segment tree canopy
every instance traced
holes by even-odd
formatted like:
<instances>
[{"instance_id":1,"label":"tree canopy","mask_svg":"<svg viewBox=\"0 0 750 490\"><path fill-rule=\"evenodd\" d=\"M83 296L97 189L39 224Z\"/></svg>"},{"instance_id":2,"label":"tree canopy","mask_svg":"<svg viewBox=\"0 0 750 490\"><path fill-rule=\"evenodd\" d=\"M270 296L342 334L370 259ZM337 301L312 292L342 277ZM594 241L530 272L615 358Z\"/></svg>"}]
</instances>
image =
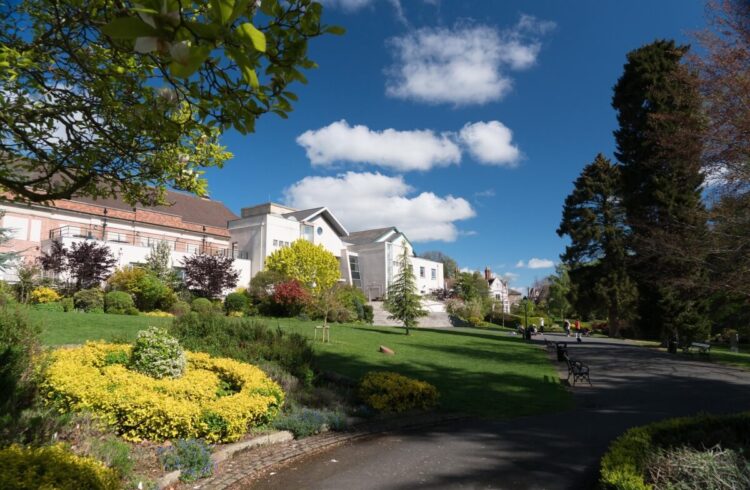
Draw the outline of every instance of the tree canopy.
<instances>
[{"instance_id":1,"label":"tree canopy","mask_svg":"<svg viewBox=\"0 0 750 490\"><path fill-rule=\"evenodd\" d=\"M338 259L321 245L316 245L306 240L301 239L295 241L289 246L278 249L266 258L266 268L270 271L275 271L285 276L298 281L314 293L330 289L338 281L341 276Z\"/></svg>"},{"instance_id":2,"label":"tree canopy","mask_svg":"<svg viewBox=\"0 0 750 490\"><path fill-rule=\"evenodd\" d=\"M271 112L286 118L297 96L288 90L292 82L307 82L301 70L317 67L307 56L308 40L325 33L342 33L342 29L321 25L322 5L310 0L209 0L71 1L24 0L0 3L0 135L0 191L9 191L17 199L40 202L80 195L96 197L117 195L132 203L154 204L163 202L167 186L205 195L206 183L202 176L204 168L221 166L230 156L219 143L220 132L232 128L244 134L253 132L257 118Z\"/></svg>"}]
</instances>

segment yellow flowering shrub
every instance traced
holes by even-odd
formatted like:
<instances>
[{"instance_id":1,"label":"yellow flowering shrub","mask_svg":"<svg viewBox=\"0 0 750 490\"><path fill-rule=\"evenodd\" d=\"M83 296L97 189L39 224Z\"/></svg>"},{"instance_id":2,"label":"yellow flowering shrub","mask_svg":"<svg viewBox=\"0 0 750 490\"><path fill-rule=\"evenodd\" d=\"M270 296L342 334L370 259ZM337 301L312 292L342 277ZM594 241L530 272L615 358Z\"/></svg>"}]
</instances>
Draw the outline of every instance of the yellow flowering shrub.
<instances>
[{"instance_id":1,"label":"yellow flowering shrub","mask_svg":"<svg viewBox=\"0 0 750 490\"><path fill-rule=\"evenodd\" d=\"M145 312L141 314L144 316L150 317L165 318L173 318L175 315L169 312L166 312L158 310L153 310L155 311Z\"/></svg>"},{"instance_id":2,"label":"yellow flowering shrub","mask_svg":"<svg viewBox=\"0 0 750 490\"><path fill-rule=\"evenodd\" d=\"M428 409L434 407L437 403L439 396L438 390L432 384L392 372L379 371L367 373L361 380L358 392L361 399L369 406L379 411L386 412L400 412L412 409Z\"/></svg>"},{"instance_id":3,"label":"yellow flowering shrub","mask_svg":"<svg viewBox=\"0 0 750 490\"><path fill-rule=\"evenodd\" d=\"M121 361L129 358L131 347L127 345L90 342L81 347L57 349L52 355L43 388L47 400L59 402L66 410L87 410L95 413L117 428L124 438L132 441L180 438L203 438L210 442L224 442L237 440L251 427L269 422L277 415L284 400L284 394L280 387L255 366L230 359L212 357L203 353L186 352L187 366L182 377L156 379L127 368Z\"/></svg>"},{"instance_id":4,"label":"yellow flowering shrub","mask_svg":"<svg viewBox=\"0 0 750 490\"><path fill-rule=\"evenodd\" d=\"M30 298L32 303L38 304L42 304L56 302L60 300L61 296L54 290L48 287L36 287L31 293Z\"/></svg>"},{"instance_id":5,"label":"yellow flowering shrub","mask_svg":"<svg viewBox=\"0 0 750 490\"><path fill-rule=\"evenodd\" d=\"M25 448L15 445L0 449L0 488L19 490L53 489L60 490L107 490L120 488L119 479L115 471L106 467L103 463L92 458L76 456L59 444L57 445L34 448Z\"/></svg>"}]
</instances>

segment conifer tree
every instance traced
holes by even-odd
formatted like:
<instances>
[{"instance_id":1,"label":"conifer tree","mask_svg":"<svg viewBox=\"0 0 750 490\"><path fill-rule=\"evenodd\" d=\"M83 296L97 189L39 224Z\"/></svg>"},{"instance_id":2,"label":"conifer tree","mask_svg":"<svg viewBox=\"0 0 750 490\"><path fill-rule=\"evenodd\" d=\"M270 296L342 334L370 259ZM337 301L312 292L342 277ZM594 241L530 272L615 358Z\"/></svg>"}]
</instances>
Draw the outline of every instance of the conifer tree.
<instances>
[{"instance_id":1,"label":"conifer tree","mask_svg":"<svg viewBox=\"0 0 750 490\"><path fill-rule=\"evenodd\" d=\"M707 326L702 299L705 278L704 267L707 238L706 211L701 199L701 188L704 180L701 171L702 140L704 124L696 78L681 61L689 47L678 46L672 41L660 40L630 52L621 77L614 88L613 106L617 112L619 128L615 133L617 148L616 156L621 163L623 198L631 240L631 272L638 286L639 298L639 325L643 333L652 337L667 337L679 332L685 342L705 335Z\"/></svg>"},{"instance_id":2,"label":"conifer tree","mask_svg":"<svg viewBox=\"0 0 750 490\"><path fill-rule=\"evenodd\" d=\"M603 311L607 314L610 335L618 335L621 320L631 316L635 291L627 271L627 260L625 215L620 196L620 169L599 153L594 161L585 167L575 183L575 188L565 201L562 221L557 232L560 236L567 235L572 241L561 258L568 268L576 311L582 312Z\"/></svg>"},{"instance_id":3,"label":"conifer tree","mask_svg":"<svg viewBox=\"0 0 750 490\"><path fill-rule=\"evenodd\" d=\"M405 248L399 260L399 271L394 281L389 287L384 307L390 314L389 319L401 321L405 329L406 335L410 335L410 328L414 327L418 325L418 318L427 315L427 311L423 310L421 306L421 298L417 291L416 282L413 271L407 248Z\"/></svg>"}]
</instances>

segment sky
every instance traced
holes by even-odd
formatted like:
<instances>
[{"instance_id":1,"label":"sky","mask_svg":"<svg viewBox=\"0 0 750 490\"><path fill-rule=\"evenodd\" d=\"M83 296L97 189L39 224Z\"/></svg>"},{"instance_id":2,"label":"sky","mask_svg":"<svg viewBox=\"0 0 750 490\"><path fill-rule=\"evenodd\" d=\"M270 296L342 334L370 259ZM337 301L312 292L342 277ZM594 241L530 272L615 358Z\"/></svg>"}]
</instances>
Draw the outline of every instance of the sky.
<instances>
[{"instance_id":1,"label":"sky","mask_svg":"<svg viewBox=\"0 0 750 490\"><path fill-rule=\"evenodd\" d=\"M457 0L325 0L323 23L345 27L345 36L326 36L310 41L310 56L320 67L306 73L309 83L290 88L300 97L287 121L270 114L258 120L255 134L225 133L221 141L234 156L223 168L207 171L211 198L221 200L238 215L241 208L271 200L301 208L327 206L350 231L395 225L409 237L418 253L435 249L450 255L467 271L489 268L519 290L552 273L566 242L556 235L563 203L579 173L600 152L613 159L616 118L611 105L612 89L622 71L627 52L656 39L671 39L690 44L691 34L704 26L704 3L697 0L589 0L565 1Z\"/></svg>"}]
</instances>

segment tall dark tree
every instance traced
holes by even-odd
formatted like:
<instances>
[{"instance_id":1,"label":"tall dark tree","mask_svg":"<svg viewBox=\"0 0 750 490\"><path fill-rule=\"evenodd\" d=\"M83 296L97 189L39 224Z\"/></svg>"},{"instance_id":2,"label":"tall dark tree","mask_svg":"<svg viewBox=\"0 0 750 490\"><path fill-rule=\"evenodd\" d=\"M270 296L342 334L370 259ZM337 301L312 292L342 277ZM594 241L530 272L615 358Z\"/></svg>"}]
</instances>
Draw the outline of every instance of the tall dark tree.
<instances>
[{"instance_id":1,"label":"tall dark tree","mask_svg":"<svg viewBox=\"0 0 750 490\"><path fill-rule=\"evenodd\" d=\"M233 266L234 260L229 257L217 256L205 254L196 254L183 259L182 264L185 270L184 282L188 288L200 296L215 299L221 296L224 291L236 287L239 277L239 273Z\"/></svg>"},{"instance_id":2,"label":"tall dark tree","mask_svg":"<svg viewBox=\"0 0 750 490\"><path fill-rule=\"evenodd\" d=\"M689 47L678 46L672 41L660 40L630 52L621 77L614 88L613 106L617 112L619 128L615 133L617 148L616 156L621 163L623 199L631 235L632 265L631 272L637 284L639 295L638 312L641 331L646 335L665 338L679 332L685 342L706 335L707 329L703 302L705 279L705 245L707 241L706 211L701 198L701 190L704 180L701 170L702 142L704 127L697 78L682 62Z\"/></svg>"},{"instance_id":3,"label":"tall dark tree","mask_svg":"<svg viewBox=\"0 0 750 490\"><path fill-rule=\"evenodd\" d=\"M384 307L390 314L388 318L400 321L404 327L406 336L410 334L410 329L417 326L419 317L427 316L428 312L421 307L421 298L417 290L416 283L408 251L405 247L398 261L399 265L399 271L395 279L388 289L386 301L384 303Z\"/></svg>"},{"instance_id":4,"label":"tall dark tree","mask_svg":"<svg viewBox=\"0 0 750 490\"><path fill-rule=\"evenodd\" d=\"M97 287L111 275L113 269L117 262L110 250L106 245L100 245L91 241L85 241L72 244L70 249L67 253L67 267L70 274L75 282L75 287L77 290Z\"/></svg>"},{"instance_id":5,"label":"tall dark tree","mask_svg":"<svg viewBox=\"0 0 750 490\"><path fill-rule=\"evenodd\" d=\"M625 223L625 213L620 196L621 170L600 153L591 164L586 166L574 184L574 189L565 201L562 220L557 232L560 236L567 235L571 241L561 258L569 271L572 292L570 296L577 311L590 314L603 310L607 315L610 335L618 335L622 320L632 316L632 309L635 292L627 270L627 227Z\"/></svg>"}]
</instances>

